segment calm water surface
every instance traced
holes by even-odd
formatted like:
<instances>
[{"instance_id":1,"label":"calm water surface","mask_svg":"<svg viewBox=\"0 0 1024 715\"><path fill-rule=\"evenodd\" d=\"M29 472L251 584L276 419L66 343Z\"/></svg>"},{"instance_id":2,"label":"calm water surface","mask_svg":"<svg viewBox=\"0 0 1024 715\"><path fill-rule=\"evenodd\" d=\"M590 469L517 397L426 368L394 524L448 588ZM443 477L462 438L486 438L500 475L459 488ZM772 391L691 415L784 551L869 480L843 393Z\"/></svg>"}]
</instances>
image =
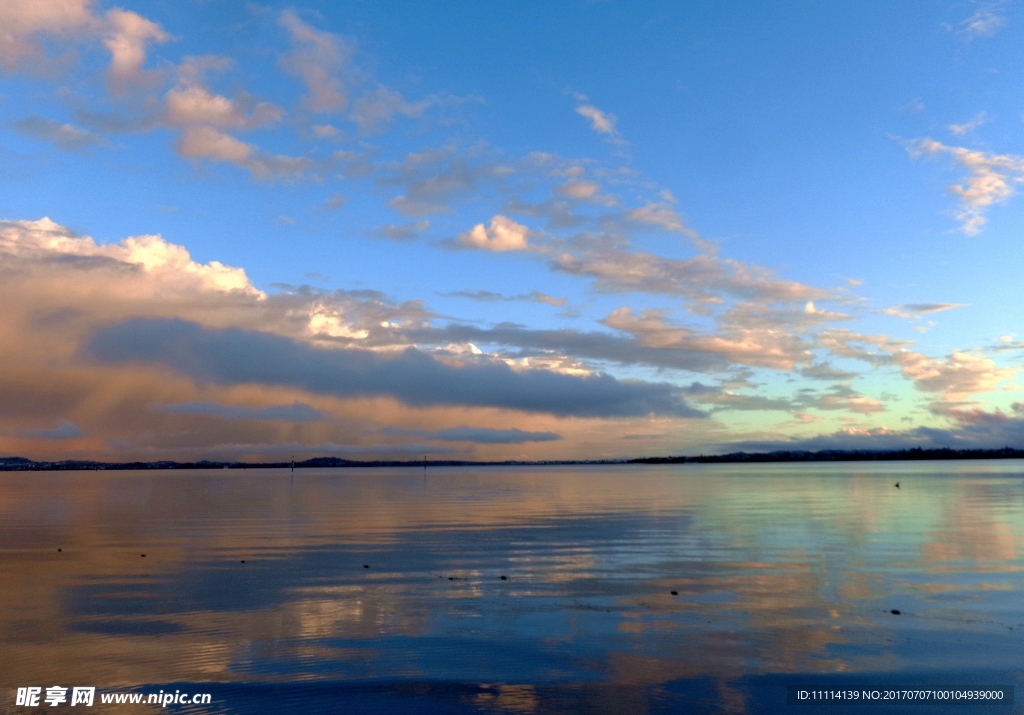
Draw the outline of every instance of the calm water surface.
<instances>
[{"instance_id":1,"label":"calm water surface","mask_svg":"<svg viewBox=\"0 0 1024 715\"><path fill-rule=\"evenodd\" d=\"M209 692L211 705L168 705L166 712L610 713L1024 712L1024 462L989 462L446 469L247 471L0 473L0 712L31 712L14 704L17 686L96 686L99 692ZM1017 685L1017 706L856 705L788 705L786 687L883 687ZM98 694L92 712L157 712L157 706L101 705ZM39 711L66 712L67 703Z\"/></svg>"}]
</instances>

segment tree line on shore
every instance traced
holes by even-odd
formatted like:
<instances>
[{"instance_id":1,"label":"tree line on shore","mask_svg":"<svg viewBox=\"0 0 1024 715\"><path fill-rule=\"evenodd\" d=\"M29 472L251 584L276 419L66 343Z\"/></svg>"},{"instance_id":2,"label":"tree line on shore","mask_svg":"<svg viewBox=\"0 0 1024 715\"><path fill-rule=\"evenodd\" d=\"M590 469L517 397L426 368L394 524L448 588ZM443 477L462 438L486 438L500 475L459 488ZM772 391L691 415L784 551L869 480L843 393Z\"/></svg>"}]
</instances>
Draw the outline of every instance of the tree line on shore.
<instances>
[{"instance_id":1,"label":"tree line on shore","mask_svg":"<svg viewBox=\"0 0 1024 715\"><path fill-rule=\"evenodd\" d=\"M398 467L510 466L643 464L730 463L817 462L940 460L997 459L1024 458L1024 450L1007 447L997 449L916 448L896 450L823 450L817 451L783 450L768 452L736 452L718 455L648 457L612 460L477 461L457 460L351 460L334 457L317 457L301 461L265 462L216 461L204 460L195 462L159 461L107 462L83 460L37 461L21 457L0 457L0 471L142 470L195 469L232 469Z\"/></svg>"}]
</instances>

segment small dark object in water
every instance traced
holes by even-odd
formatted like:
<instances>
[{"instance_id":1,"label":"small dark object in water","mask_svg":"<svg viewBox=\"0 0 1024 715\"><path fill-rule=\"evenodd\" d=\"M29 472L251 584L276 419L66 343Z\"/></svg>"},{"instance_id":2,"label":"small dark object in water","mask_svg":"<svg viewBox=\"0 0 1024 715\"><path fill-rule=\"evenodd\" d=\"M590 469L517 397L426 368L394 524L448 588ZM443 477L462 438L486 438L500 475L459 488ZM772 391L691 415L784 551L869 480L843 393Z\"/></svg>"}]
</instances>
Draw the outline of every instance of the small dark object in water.
<instances>
[{"instance_id":1,"label":"small dark object in water","mask_svg":"<svg viewBox=\"0 0 1024 715\"><path fill-rule=\"evenodd\" d=\"M369 567L369 565L368 564L364 564L363 567L364 568L368 569Z\"/></svg>"},{"instance_id":2,"label":"small dark object in water","mask_svg":"<svg viewBox=\"0 0 1024 715\"><path fill-rule=\"evenodd\" d=\"M146 554L141 554L141 557L144 557L142 558L146 557Z\"/></svg>"},{"instance_id":3,"label":"small dark object in water","mask_svg":"<svg viewBox=\"0 0 1024 715\"><path fill-rule=\"evenodd\" d=\"M452 577L448 577L448 580L454 580L454 578Z\"/></svg>"},{"instance_id":4,"label":"small dark object in water","mask_svg":"<svg viewBox=\"0 0 1024 715\"><path fill-rule=\"evenodd\" d=\"M894 615L900 615L901 613L901 611L896 609L892 609L891 612Z\"/></svg>"},{"instance_id":5,"label":"small dark object in water","mask_svg":"<svg viewBox=\"0 0 1024 715\"><path fill-rule=\"evenodd\" d=\"M501 575L500 578L502 580L506 580L509 578L505 575Z\"/></svg>"},{"instance_id":6,"label":"small dark object in water","mask_svg":"<svg viewBox=\"0 0 1024 715\"><path fill-rule=\"evenodd\" d=\"M671 595L676 596L678 595L678 592L674 590L672 592L671 590Z\"/></svg>"},{"instance_id":7,"label":"small dark object in water","mask_svg":"<svg viewBox=\"0 0 1024 715\"><path fill-rule=\"evenodd\" d=\"M242 561L240 562L244 564L245 562L245 560L240 560Z\"/></svg>"},{"instance_id":8,"label":"small dark object in water","mask_svg":"<svg viewBox=\"0 0 1024 715\"><path fill-rule=\"evenodd\" d=\"M60 552L63 550L60 548L58 548L57 551Z\"/></svg>"},{"instance_id":9,"label":"small dark object in water","mask_svg":"<svg viewBox=\"0 0 1024 715\"><path fill-rule=\"evenodd\" d=\"M898 481L894 486L897 488L900 488L900 485Z\"/></svg>"}]
</instances>

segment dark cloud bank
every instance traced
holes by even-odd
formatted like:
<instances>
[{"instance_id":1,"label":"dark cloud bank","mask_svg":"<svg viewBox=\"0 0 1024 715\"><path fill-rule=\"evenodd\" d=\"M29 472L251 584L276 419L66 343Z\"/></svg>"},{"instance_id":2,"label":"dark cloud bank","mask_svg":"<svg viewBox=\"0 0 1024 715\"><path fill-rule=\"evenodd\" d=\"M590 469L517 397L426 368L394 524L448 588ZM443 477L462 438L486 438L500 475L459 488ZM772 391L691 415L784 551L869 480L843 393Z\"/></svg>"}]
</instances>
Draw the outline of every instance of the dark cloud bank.
<instances>
[{"instance_id":1,"label":"dark cloud bank","mask_svg":"<svg viewBox=\"0 0 1024 715\"><path fill-rule=\"evenodd\" d=\"M393 355L361 349L319 349L281 336L238 329L208 329L183 320L134 319L96 332L84 348L83 355L109 363L141 362L167 366L195 379L225 385L254 383L285 386L342 397L390 396L414 407L445 405L492 407L579 417L631 417L653 414L703 418L706 414L687 405L677 387L664 383L618 380L606 374L579 377L540 370L516 372L503 363L489 362L456 367L447 365L412 347Z\"/></svg>"}]
</instances>

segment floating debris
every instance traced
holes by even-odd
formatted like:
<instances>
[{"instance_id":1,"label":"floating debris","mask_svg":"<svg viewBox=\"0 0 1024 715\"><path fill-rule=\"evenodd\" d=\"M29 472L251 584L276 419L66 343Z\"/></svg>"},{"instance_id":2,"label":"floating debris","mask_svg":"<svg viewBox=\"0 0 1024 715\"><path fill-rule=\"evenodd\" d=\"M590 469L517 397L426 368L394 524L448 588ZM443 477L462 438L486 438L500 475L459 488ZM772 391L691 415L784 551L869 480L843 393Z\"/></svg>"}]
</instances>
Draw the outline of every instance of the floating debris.
<instances>
[{"instance_id":1,"label":"floating debris","mask_svg":"<svg viewBox=\"0 0 1024 715\"><path fill-rule=\"evenodd\" d=\"M364 569L368 569L370 566L368 564L364 564L363 567Z\"/></svg>"},{"instance_id":2,"label":"floating debris","mask_svg":"<svg viewBox=\"0 0 1024 715\"><path fill-rule=\"evenodd\" d=\"M678 594L678 592L674 590L670 592L672 594L670 595L677 596Z\"/></svg>"},{"instance_id":3,"label":"floating debris","mask_svg":"<svg viewBox=\"0 0 1024 715\"><path fill-rule=\"evenodd\" d=\"M501 575L500 578L502 580L508 580L508 577L505 575Z\"/></svg>"},{"instance_id":4,"label":"floating debris","mask_svg":"<svg viewBox=\"0 0 1024 715\"><path fill-rule=\"evenodd\" d=\"M896 615L900 615L901 613L901 611L896 609L892 609L891 612L891 614Z\"/></svg>"}]
</instances>

